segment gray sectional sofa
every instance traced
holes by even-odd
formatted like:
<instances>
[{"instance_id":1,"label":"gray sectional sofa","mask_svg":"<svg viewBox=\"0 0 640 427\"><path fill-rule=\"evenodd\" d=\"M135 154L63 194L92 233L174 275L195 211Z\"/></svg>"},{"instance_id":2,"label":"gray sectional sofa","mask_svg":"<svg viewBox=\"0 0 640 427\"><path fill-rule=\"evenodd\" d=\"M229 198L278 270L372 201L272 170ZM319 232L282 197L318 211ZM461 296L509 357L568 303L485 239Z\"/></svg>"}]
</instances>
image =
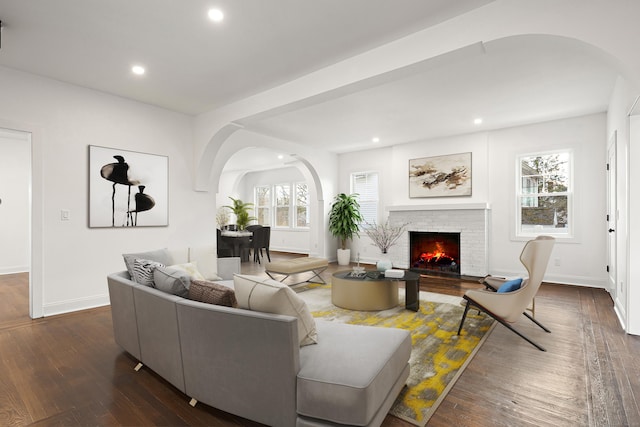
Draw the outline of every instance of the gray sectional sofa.
<instances>
[{"instance_id":1,"label":"gray sectional sofa","mask_svg":"<svg viewBox=\"0 0 640 427\"><path fill-rule=\"evenodd\" d=\"M125 350L139 361L137 370L144 364L192 399L192 406L198 401L236 415L268 425L280 427L305 426L379 426L408 378L411 341L409 333L403 330L350 325L316 320L318 343L299 347L296 317L209 304L190 300L135 283L127 271L108 275L115 340ZM229 279L228 275L222 267L219 272L223 279ZM227 258L219 262L235 262Z\"/></svg>"}]
</instances>

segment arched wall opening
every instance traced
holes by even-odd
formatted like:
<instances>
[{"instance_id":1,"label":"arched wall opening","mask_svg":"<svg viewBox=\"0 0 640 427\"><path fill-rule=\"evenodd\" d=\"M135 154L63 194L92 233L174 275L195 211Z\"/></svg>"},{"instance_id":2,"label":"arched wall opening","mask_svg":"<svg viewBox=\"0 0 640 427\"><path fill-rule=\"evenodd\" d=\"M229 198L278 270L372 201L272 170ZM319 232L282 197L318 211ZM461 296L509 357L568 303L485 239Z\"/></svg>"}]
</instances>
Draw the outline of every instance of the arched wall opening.
<instances>
[{"instance_id":1,"label":"arched wall opening","mask_svg":"<svg viewBox=\"0 0 640 427\"><path fill-rule=\"evenodd\" d=\"M229 156L242 147L230 142L240 129L249 134L254 120L258 121L263 117L322 102L379 84L448 62L449 58L460 58L460 55L485 55L495 47L511 44L516 44L521 40L541 40L556 41L588 52L613 68L625 79L634 84L640 81L638 73L632 69L634 59L617 56L615 49L607 50L607 40L589 40L575 36L569 31L565 33L544 28L540 33L519 33L507 34L511 29L492 33L482 42L477 41L428 58L417 58L414 52L408 55L406 61L395 69L369 75L359 81L345 83L328 74L327 80L334 79L337 85L321 94L315 93L313 89L305 90L304 85L296 85L297 97L288 92L286 97L280 98L289 100L281 104L273 101L278 93L287 89L276 88L266 92L263 99L271 102L259 103L261 93L251 100L252 105L247 105L247 114L243 117L239 113L233 122L220 127L220 131L215 133L205 146L198 169L199 179L204 174L211 178L212 185L208 188L218 188L219 173ZM314 185L321 189L324 195L317 198L319 207L333 196L338 185L336 170L325 170L314 154L302 155L302 159L308 159L308 164L302 163L310 171L315 170ZM302 145L260 135L265 139L259 143L263 146L287 146L290 153L299 153L310 148ZM331 240L324 231L316 234L319 243L324 241L330 244ZM313 76L321 86L327 86L321 71ZM327 206L317 209L317 215L321 217L326 214Z\"/></svg>"},{"instance_id":2,"label":"arched wall opening","mask_svg":"<svg viewBox=\"0 0 640 427\"><path fill-rule=\"evenodd\" d=\"M266 149L275 153L286 153L287 162L280 165L275 165L268 170L295 168L307 183L309 190L309 240L308 247L303 250L311 256L326 256L326 235L325 194L333 188L326 189L323 183L332 181L322 178L322 173L310 158L312 155L308 153L300 153L299 148L294 144L273 138L269 138L250 132L237 129L239 132L233 132L221 145L215 160L216 167L212 172L209 186L216 199L216 207L219 208L229 204L229 196L237 196L244 193L241 186L245 177L250 174L258 172L259 170L246 169L226 170L226 166L237 156L245 159L250 168L251 156L259 146L259 154L263 155ZM333 167L325 168L333 171ZM329 162L332 166L336 162ZM293 153L293 148L298 151ZM249 195L244 191L245 196Z\"/></svg>"}]
</instances>

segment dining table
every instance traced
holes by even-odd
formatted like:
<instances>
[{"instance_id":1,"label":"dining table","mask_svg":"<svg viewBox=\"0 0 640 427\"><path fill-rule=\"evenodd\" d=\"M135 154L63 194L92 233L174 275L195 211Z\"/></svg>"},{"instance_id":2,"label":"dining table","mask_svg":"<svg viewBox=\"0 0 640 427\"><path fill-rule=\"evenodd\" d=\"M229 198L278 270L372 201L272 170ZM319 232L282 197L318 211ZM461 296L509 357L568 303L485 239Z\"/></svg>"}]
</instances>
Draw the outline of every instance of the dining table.
<instances>
[{"instance_id":1,"label":"dining table","mask_svg":"<svg viewBox=\"0 0 640 427\"><path fill-rule=\"evenodd\" d=\"M225 240L227 243L233 247L233 256L240 257L242 261L249 261L249 251L243 251L244 248L250 249L250 240L253 234L252 232L245 230L232 231L230 230L221 230L221 238Z\"/></svg>"}]
</instances>

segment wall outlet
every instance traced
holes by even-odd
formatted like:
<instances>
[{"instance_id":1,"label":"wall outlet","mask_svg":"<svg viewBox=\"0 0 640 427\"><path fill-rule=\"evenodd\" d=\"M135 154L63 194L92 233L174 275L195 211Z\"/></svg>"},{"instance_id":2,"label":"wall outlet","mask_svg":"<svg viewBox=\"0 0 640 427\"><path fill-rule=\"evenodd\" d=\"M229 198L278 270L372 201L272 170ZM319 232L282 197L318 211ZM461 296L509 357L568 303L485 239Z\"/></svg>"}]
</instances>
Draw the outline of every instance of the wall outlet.
<instances>
[{"instance_id":1,"label":"wall outlet","mask_svg":"<svg viewBox=\"0 0 640 427\"><path fill-rule=\"evenodd\" d=\"M554 261L554 265L556 266L560 266L561 264L560 260L559 258L555 258Z\"/></svg>"}]
</instances>

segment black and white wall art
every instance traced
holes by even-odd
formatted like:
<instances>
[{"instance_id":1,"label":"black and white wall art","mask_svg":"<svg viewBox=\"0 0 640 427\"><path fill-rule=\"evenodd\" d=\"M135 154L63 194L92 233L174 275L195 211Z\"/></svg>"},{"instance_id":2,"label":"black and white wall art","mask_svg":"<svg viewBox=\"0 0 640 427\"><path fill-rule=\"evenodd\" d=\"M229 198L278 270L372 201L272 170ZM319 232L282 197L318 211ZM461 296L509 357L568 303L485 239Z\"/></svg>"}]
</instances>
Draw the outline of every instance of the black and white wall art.
<instances>
[{"instance_id":1,"label":"black and white wall art","mask_svg":"<svg viewBox=\"0 0 640 427\"><path fill-rule=\"evenodd\" d=\"M105 227L116 228L125 227L168 226L168 157L164 156L89 145L89 228Z\"/></svg>"},{"instance_id":2,"label":"black and white wall art","mask_svg":"<svg viewBox=\"0 0 640 427\"><path fill-rule=\"evenodd\" d=\"M414 159L409 161L409 198L428 197L472 196L472 163L471 152Z\"/></svg>"}]
</instances>

